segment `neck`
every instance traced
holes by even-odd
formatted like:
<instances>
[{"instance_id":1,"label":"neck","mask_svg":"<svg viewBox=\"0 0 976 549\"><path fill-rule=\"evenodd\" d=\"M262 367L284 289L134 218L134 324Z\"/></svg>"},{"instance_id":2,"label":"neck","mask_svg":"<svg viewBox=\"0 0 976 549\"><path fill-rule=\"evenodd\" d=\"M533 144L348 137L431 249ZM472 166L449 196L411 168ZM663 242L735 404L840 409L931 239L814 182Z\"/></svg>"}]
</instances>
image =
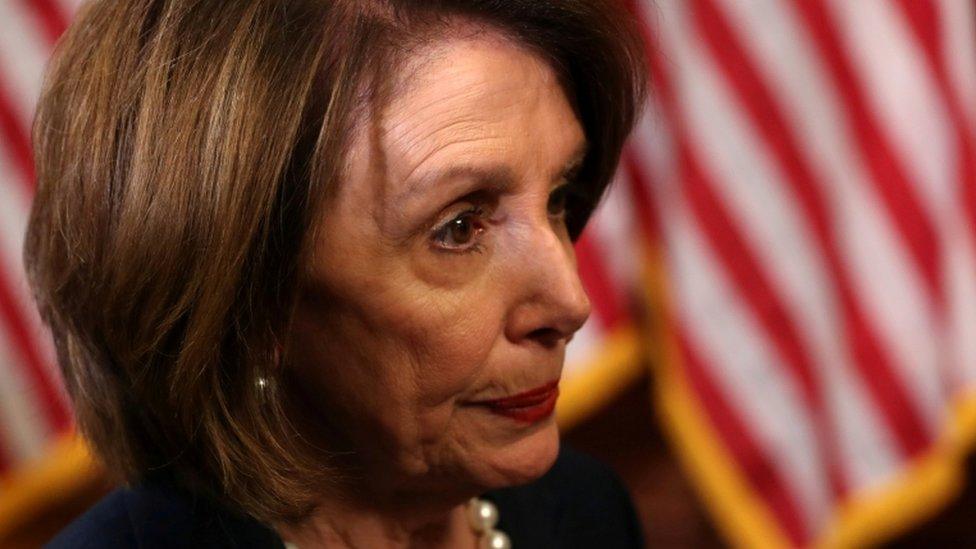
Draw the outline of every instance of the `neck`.
<instances>
[{"instance_id":1,"label":"neck","mask_svg":"<svg viewBox=\"0 0 976 549\"><path fill-rule=\"evenodd\" d=\"M418 500L415 508L398 507L384 508L332 502L321 505L311 517L297 525L280 525L276 528L283 540L291 543L302 549L321 547L361 548L366 547L389 548L414 547L476 547L477 538L467 523L465 502L450 506L422 506Z\"/></svg>"}]
</instances>

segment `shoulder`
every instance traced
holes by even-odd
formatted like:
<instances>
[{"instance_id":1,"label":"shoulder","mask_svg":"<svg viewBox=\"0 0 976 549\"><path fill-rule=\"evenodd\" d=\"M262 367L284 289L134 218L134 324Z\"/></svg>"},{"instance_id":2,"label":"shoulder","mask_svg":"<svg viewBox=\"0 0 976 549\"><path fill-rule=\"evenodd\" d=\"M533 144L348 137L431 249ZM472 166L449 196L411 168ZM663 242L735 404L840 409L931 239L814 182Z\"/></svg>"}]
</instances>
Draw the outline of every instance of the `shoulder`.
<instances>
[{"instance_id":1,"label":"shoulder","mask_svg":"<svg viewBox=\"0 0 976 549\"><path fill-rule=\"evenodd\" d=\"M54 549L147 548L180 547L238 547L247 548L282 547L279 539L271 530L251 519L233 514L204 499L183 493L163 485L142 485L131 488L125 488L114 491L56 536L46 547Z\"/></svg>"},{"instance_id":2,"label":"shoulder","mask_svg":"<svg viewBox=\"0 0 976 549\"><path fill-rule=\"evenodd\" d=\"M125 502L126 490L117 490L107 496L59 533L46 547L56 549L114 547L125 548L138 546L129 520Z\"/></svg>"},{"instance_id":3,"label":"shoulder","mask_svg":"<svg viewBox=\"0 0 976 549\"><path fill-rule=\"evenodd\" d=\"M486 495L498 505L501 519L499 527L512 538L514 546L536 546L626 548L643 546L641 530L629 495L618 477L610 468L593 458L565 447L550 471L538 480L525 486L499 490Z\"/></svg>"}]
</instances>

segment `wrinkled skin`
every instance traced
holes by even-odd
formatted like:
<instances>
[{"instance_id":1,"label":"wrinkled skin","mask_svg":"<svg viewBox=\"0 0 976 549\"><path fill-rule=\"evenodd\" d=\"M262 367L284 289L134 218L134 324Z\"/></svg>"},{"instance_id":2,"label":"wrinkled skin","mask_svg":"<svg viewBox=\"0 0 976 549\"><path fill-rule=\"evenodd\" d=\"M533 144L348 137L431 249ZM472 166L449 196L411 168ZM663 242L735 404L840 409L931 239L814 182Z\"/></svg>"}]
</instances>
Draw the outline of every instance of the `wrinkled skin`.
<instances>
[{"instance_id":1,"label":"wrinkled skin","mask_svg":"<svg viewBox=\"0 0 976 549\"><path fill-rule=\"evenodd\" d=\"M300 305L289 349L290 361L318 410L321 421L358 473L353 477L362 505L392 516L403 510L455 513L460 502L485 490L527 482L546 472L558 453L558 430L552 417L530 424L495 415L470 402L516 394L559 378L567 342L588 316L590 306L577 274L575 258L556 191L585 152L585 136L553 70L543 60L506 39L484 32L440 42L431 49L383 111L359 129L350 149L346 177L322 212L310 283ZM407 535L388 525L383 527L390 538Z\"/></svg>"}]
</instances>

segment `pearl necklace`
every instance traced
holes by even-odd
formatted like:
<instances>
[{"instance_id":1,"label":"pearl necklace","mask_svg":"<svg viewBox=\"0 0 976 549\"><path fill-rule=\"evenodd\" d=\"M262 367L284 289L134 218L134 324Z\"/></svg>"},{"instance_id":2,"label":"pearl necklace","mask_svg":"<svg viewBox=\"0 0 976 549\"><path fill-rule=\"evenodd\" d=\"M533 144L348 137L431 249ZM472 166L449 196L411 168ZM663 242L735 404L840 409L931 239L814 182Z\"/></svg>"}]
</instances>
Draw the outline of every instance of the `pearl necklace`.
<instances>
[{"instance_id":1,"label":"pearl necklace","mask_svg":"<svg viewBox=\"0 0 976 549\"><path fill-rule=\"evenodd\" d=\"M499 519L499 513L497 508L492 502L475 497L469 500L466 509L466 514L469 525L478 537L478 549L511 549L511 541L505 533L495 528ZM285 549L298 549L297 545L289 542L284 542Z\"/></svg>"},{"instance_id":2,"label":"pearl necklace","mask_svg":"<svg viewBox=\"0 0 976 549\"><path fill-rule=\"evenodd\" d=\"M470 499L467 505L467 516L469 524L479 539L478 545L479 549L511 549L511 543L507 535L502 531L495 529L499 519L499 513L497 507L489 501L475 497Z\"/></svg>"}]
</instances>

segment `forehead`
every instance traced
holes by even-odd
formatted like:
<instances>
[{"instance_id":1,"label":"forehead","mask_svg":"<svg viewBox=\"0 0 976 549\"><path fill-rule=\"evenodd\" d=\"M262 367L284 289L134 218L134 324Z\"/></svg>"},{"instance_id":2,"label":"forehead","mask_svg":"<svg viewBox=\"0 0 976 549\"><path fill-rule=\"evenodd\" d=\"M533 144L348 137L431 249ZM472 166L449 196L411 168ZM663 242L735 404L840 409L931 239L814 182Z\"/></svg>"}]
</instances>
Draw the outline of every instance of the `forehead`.
<instances>
[{"instance_id":1,"label":"forehead","mask_svg":"<svg viewBox=\"0 0 976 549\"><path fill-rule=\"evenodd\" d=\"M401 199L426 191L421 183L430 172L493 162L497 164L524 163L528 160L564 163L581 147L585 139L556 73L545 60L512 40L494 33L478 32L435 42L414 53L401 70L395 91L379 112L375 112L357 133L350 150L348 183L356 183L365 172L372 172L370 196ZM529 144L540 147L528 157L524 149Z\"/></svg>"},{"instance_id":2,"label":"forehead","mask_svg":"<svg viewBox=\"0 0 976 549\"><path fill-rule=\"evenodd\" d=\"M395 146L436 125L439 117L456 119L462 127L440 128L447 131L462 129L464 120L476 120L487 123L501 122L504 115L557 100L564 100L564 95L555 71L539 56L513 40L495 33L482 32L434 42L423 51L411 57L398 76L395 96L388 102L382 114L383 137Z\"/></svg>"}]
</instances>

